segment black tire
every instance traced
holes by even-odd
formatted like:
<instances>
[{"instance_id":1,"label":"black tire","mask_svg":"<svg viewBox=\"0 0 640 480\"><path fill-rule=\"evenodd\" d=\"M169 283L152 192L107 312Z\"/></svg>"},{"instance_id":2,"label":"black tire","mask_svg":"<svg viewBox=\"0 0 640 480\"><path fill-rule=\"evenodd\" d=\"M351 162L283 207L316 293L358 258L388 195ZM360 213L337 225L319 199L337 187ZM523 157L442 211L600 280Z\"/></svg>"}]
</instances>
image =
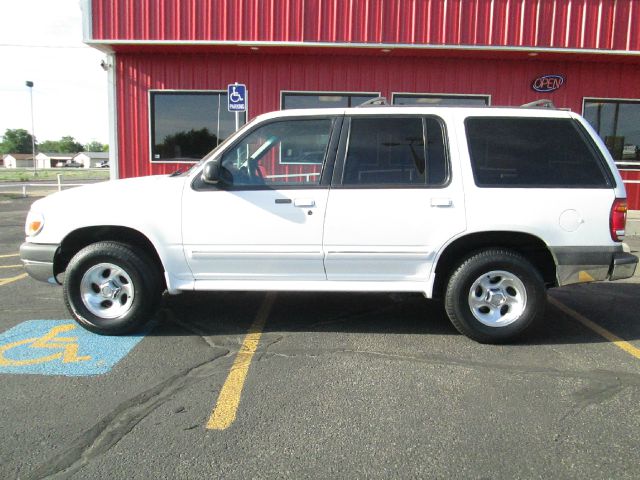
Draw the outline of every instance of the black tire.
<instances>
[{"instance_id":1,"label":"black tire","mask_svg":"<svg viewBox=\"0 0 640 480\"><path fill-rule=\"evenodd\" d=\"M147 256L137 248L118 242L106 241L92 244L79 251L71 260L67 268L63 287L65 303L70 312L78 323L89 331L104 335L117 335L131 332L139 328L152 317L160 302L161 292L158 270Z\"/></svg>"},{"instance_id":2,"label":"black tire","mask_svg":"<svg viewBox=\"0 0 640 480\"><path fill-rule=\"evenodd\" d=\"M459 332L480 343L502 343L512 340L521 334L542 316L547 302L544 282L538 270L524 257L518 253L507 249L488 249L473 253L461 262L449 279L445 297L445 309L452 323Z\"/></svg>"}]
</instances>

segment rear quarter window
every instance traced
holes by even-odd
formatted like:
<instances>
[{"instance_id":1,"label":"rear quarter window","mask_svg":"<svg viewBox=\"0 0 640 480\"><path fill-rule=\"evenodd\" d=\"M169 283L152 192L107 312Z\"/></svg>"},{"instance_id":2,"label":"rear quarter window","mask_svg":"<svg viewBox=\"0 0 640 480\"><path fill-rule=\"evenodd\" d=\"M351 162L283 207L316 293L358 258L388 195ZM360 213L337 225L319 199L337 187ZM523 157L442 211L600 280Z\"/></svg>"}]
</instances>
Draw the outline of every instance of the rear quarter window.
<instances>
[{"instance_id":1,"label":"rear quarter window","mask_svg":"<svg viewBox=\"0 0 640 480\"><path fill-rule=\"evenodd\" d=\"M478 187L538 187L611 188L612 181L603 158L582 126L572 119L512 117L470 117L465 120L465 126L474 179Z\"/></svg>"}]
</instances>

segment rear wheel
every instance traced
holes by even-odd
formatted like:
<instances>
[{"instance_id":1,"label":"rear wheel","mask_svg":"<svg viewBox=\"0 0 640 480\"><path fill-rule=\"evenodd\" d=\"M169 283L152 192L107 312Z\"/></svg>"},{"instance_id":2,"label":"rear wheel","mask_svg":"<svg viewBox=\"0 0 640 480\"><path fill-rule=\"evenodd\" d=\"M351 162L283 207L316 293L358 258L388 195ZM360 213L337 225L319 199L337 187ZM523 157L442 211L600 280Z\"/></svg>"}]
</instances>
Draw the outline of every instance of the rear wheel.
<instances>
[{"instance_id":1,"label":"rear wheel","mask_svg":"<svg viewBox=\"0 0 640 480\"><path fill-rule=\"evenodd\" d=\"M64 296L67 307L79 324L91 331L102 334L113 335L125 333L135 330L150 319L158 305L161 292L157 270L145 254L132 246L116 242L98 242L84 248L74 256L67 267L64 285Z\"/></svg>"},{"instance_id":2,"label":"rear wheel","mask_svg":"<svg viewBox=\"0 0 640 480\"><path fill-rule=\"evenodd\" d=\"M523 256L511 250L497 249L487 249L470 255L457 268L449 279L445 300L445 309L453 325L462 333L470 338L482 343L502 343L513 339L519 335L541 316L546 304L546 294L542 277L535 267Z\"/></svg>"}]
</instances>

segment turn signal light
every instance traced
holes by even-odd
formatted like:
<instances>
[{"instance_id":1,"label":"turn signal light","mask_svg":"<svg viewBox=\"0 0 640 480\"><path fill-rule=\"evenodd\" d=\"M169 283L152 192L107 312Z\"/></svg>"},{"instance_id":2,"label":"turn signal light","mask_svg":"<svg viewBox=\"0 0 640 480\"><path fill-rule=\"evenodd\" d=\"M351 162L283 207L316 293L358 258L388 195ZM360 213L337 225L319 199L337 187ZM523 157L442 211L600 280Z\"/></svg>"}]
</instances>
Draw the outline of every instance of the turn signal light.
<instances>
[{"instance_id":1,"label":"turn signal light","mask_svg":"<svg viewBox=\"0 0 640 480\"><path fill-rule=\"evenodd\" d=\"M627 200L624 198L616 198L612 205L610 215L610 231L611 237L614 241L621 242L625 236L626 220L628 207L627 206Z\"/></svg>"},{"instance_id":2,"label":"turn signal light","mask_svg":"<svg viewBox=\"0 0 640 480\"><path fill-rule=\"evenodd\" d=\"M38 234L42 229L44 225L44 219L42 215L34 212L29 212L26 221L25 228L25 232L27 236L34 236Z\"/></svg>"}]
</instances>

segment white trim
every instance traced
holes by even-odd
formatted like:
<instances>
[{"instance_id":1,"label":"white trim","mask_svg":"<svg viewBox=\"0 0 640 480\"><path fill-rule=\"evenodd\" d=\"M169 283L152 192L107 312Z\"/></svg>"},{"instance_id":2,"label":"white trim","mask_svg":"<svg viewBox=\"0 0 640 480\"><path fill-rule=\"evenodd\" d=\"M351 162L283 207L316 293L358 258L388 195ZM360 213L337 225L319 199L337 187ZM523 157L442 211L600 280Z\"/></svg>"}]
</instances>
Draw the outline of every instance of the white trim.
<instances>
[{"instance_id":1,"label":"white trim","mask_svg":"<svg viewBox=\"0 0 640 480\"><path fill-rule=\"evenodd\" d=\"M83 42L87 43L92 41L93 34L92 27L92 0L80 0L80 6L82 14L82 22Z\"/></svg>"},{"instance_id":2,"label":"white trim","mask_svg":"<svg viewBox=\"0 0 640 480\"><path fill-rule=\"evenodd\" d=\"M376 95L375 99L382 96L382 92L368 92L346 91L321 91L299 90L280 90L280 110L284 110L284 95L291 94L301 96L311 96L315 95L322 96L370 96ZM351 107L328 107L331 108L354 108L353 106Z\"/></svg>"},{"instance_id":3,"label":"white trim","mask_svg":"<svg viewBox=\"0 0 640 480\"><path fill-rule=\"evenodd\" d=\"M116 53L107 54L108 97L109 138L109 160L110 180L114 180L119 178L118 149L118 129L117 106L117 86L116 63Z\"/></svg>"},{"instance_id":4,"label":"white trim","mask_svg":"<svg viewBox=\"0 0 640 480\"><path fill-rule=\"evenodd\" d=\"M202 159L182 160L154 160L153 157L152 119L151 110L151 93L198 93L227 94L227 89L148 89L147 93L148 129L149 151L149 160L150 164L197 164ZM248 102L245 113L245 125L249 120L249 115ZM249 88L247 88L246 93L248 98Z\"/></svg>"},{"instance_id":5,"label":"white trim","mask_svg":"<svg viewBox=\"0 0 640 480\"><path fill-rule=\"evenodd\" d=\"M435 98L458 97L473 97L484 98L488 100L487 106L491 106L492 97L491 94L472 94L450 93L443 93L435 92L437 93L429 92L431 93L401 92L391 92L391 104L395 106L394 101L396 95L401 95L413 97L418 98Z\"/></svg>"},{"instance_id":6,"label":"white trim","mask_svg":"<svg viewBox=\"0 0 640 480\"><path fill-rule=\"evenodd\" d=\"M84 43L97 48L101 46L136 45L181 46L225 46L248 47L276 47L337 48L366 49L383 50L381 49L427 50L446 51L450 50L469 51L523 52L551 53L560 54L564 53L598 55L640 56L640 50L612 50L547 47L507 46L481 46L459 45L412 44L396 43L349 43L286 41L276 42L254 41L204 41L182 40L98 40L92 39Z\"/></svg>"}]
</instances>

